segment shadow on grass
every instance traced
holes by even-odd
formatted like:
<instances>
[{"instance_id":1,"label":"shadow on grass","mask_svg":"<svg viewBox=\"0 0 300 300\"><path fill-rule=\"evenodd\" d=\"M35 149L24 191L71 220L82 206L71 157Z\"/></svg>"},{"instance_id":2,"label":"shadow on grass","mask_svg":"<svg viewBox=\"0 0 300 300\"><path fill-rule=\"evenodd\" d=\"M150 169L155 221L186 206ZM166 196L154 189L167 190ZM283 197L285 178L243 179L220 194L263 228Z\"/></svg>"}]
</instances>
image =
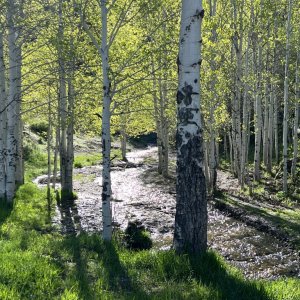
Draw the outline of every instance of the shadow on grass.
<instances>
[{"instance_id":1,"label":"shadow on grass","mask_svg":"<svg viewBox=\"0 0 300 300\"><path fill-rule=\"evenodd\" d=\"M81 225L80 218L77 207L77 206L72 198L72 200L66 200L63 202L59 201L61 199L57 200L57 206L59 210L60 214L61 226L62 226L61 230L63 233L70 234L75 234L81 232Z\"/></svg>"},{"instance_id":2,"label":"shadow on grass","mask_svg":"<svg viewBox=\"0 0 300 300\"><path fill-rule=\"evenodd\" d=\"M10 215L13 209L13 205L6 203L4 200L0 199L0 225L2 225Z\"/></svg>"},{"instance_id":3,"label":"shadow on grass","mask_svg":"<svg viewBox=\"0 0 300 300\"><path fill-rule=\"evenodd\" d=\"M109 299L192 299L207 299L272 300L261 283L245 280L239 272L231 269L217 256L212 251L198 257L185 255L179 256L172 251L153 253L144 251L140 252L128 252L117 248L114 243L103 242L100 236L94 235L81 234L77 236L70 236L64 239L63 244L64 249L71 255L73 266L71 274L76 278L81 299L99 299L103 297Z\"/></svg>"},{"instance_id":4,"label":"shadow on grass","mask_svg":"<svg viewBox=\"0 0 300 300\"><path fill-rule=\"evenodd\" d=\"M267 293L262 285L262 284L244 279L241 274L235 273L236 271L228 272L228 268L224 264L213 252L209 252L205 254L197 257L191 256L189 258L192 270L193 276L197 281L199 281L205 285L212 288L216 290L220 296L220 299L225 299L254 300L267 300L272 299Z\"/></svg>"},{"instance_id":5,"label":"shadow on grass","mask_svg":"<svg viewBox=\"0 0 300 300\"><path fill-rule=\"evenodd\" d=\"M73 235L66 238L63 243L63 247L72 255L72 260L75 264L75 277L78 283L80 295L81 299L101 299L98 297L104 293L110 296L115 295L121 295L123 299L135 299L130 296L134 294L135 298L138 294L138 299L150 299L139 287L138 283L133 280L129 275L127 269L120 260L118 252L114 244L113 243L105 242L97 234L89 235L84 233L77 236ZM99 278L101 282L100 290L96 288L96 283Z\"/></svg>"}]
</instances>

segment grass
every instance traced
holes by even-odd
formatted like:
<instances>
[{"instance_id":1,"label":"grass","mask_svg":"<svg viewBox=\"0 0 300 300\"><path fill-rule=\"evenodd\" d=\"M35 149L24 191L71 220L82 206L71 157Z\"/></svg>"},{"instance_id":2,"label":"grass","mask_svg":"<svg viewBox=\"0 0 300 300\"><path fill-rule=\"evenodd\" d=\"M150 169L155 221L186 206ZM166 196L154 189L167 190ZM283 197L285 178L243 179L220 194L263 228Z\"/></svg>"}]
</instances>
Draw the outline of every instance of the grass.
<instances>
[{"instance_id":1,"label":"grass","mask_svg":"<svg viewBox=\"0 0 300 300\"><path fill-rule=\"evenodd\" d=\"M27 183L19 188L14 207L10 208L1 207L0 226L0 299L8 300L27 299L70 299L138 299L242 299L300 299L300 281L296 279L287 279L269 282L265 281L251 281L244 279L240 272L230 266L215 253L210 251L202 256L194 257L186 255L177 255L172 251L131 251L124 249L116 239L113 243L106 243L97 235L89 235L85 234L64 236L54 231L50 223L50 219L53 209L53 204L46 201L46 190L41 190L31 183Z\"/></svg>"},{"instance_id":2,"label":"grass","mask_svg":"<svg viewBox=\"0 0 300 300\"><path fill-rule=\"evenodd\" d=\"M99 165L101 162L102 158L102 154L97 152L91 152L87 153L79 153L75 155L74 160L74 167L77 168L81 168L86 166L90 166ZM119 149L112 149L111 154L111 158L114 159L121 159L121 150Z\"/></svg>"},{"instance_id":3,"label":"grass","mask_svg":"<svg viewBox=\"0 0 300 300\"><path fill-rule=\"evenodd\" d=\"M42 174L47 174L47 167L48 169L47 160L47 155L38 148L33 148L25 162L25 167L26 171L25 176L25 182L31 182L33 179ZM74 168L81 168L87 166L92 166L100 164L102 159L102 154L95 152L89 153L81 153L75 154L74 161ZM113 149L110 157L117 159L121 159L121 151L118 149ZM53 159L50 163L53 164Z\"/></svg>"},{"instance_id":4,"label":"grass","mask_svg":"<svg viewBox=\"0 0 300 300\"><path fill-rule=\"evenodd\" d=\"M48 163L47 160L47 155L46 153L41 151L38 147L33 147L30 151L26 160L25 161L25 171L26 169L25 176L25 182L31 182L33 179L42 174L47 174Z\"/></svg>"}]
</instances>

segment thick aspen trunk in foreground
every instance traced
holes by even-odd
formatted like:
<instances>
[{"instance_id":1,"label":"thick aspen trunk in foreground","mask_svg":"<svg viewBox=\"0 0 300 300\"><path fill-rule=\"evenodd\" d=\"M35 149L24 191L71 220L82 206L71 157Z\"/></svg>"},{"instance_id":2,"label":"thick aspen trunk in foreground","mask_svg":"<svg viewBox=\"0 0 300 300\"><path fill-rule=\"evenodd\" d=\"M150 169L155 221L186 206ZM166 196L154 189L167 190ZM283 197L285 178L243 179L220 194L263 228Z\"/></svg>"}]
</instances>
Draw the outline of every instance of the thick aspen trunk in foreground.
<instances>
[{"instance_id":1,"label":"thick aspen trunk in foreground","mask_svg":"<svg viewBox=\"0 0 300 300\"><path fill-rule=\"evenodd\" d=\"M109 241L111 240L112 236L112 223L111 200L112 193L111 188L111 178L110 174L111 164L110 156L111 152L111 135L110 131L111 111L110 107L111 103L111 98L109 72L109 58L107 34L107 13L106 0L101 0L101 13L102 29L101 52L102 64L103 86L103 101L102 124L102 149L103 159L102 182L102 207L103 229L103 239Z\"/></svg>"},{"instance_id":2,"label":"thick aspen trunk in foreground","mask_svg":"<svg viewBox=\"0 0 300 300\"><path fill-rule=\"evenodd\" d=\"M202 131L200 113L200 73L201 57L200 53L201 49L201 24L204 13L202 6L202 1L188 0L182 0L182 7L179 56L178 58L179 80L179 85L177 95L177 133L176 137L177 147L177 195L174 240L173 246L178 253L184 252L197 253L205 251L207 247L207 211L206 188L205 177L203 171L203 146Z\"/></svg>"},{"instance_id":3,"label":"thick aspen trunk in foreground","mask_svg":"<svg viewBox=\"0 0 300 300\"><path fill-rule=\"evenodd\" d=\"M6 163L6 134L7 136L6 129L6 94L5 83L6 85L5 78L5 71L3 41L3 33L1 27L0 32L0 201L4 199L6 194L5 188L6 172L5 161Z\"/></svg>"}]
</instances>

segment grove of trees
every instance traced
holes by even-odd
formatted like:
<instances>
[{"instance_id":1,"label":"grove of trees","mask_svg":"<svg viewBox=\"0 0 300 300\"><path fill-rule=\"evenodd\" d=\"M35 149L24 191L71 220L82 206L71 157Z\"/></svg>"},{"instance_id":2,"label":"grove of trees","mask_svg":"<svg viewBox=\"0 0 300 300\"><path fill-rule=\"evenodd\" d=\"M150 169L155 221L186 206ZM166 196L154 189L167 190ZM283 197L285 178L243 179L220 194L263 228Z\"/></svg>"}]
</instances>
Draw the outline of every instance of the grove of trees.
<instances>
[{"instance_id":1,"label":"grove of trees","mask_svg":"<svg viewBox=\"0 0 300 300\"><path fill-rule=\"evenodd\" d=\"M12 203L17 187L24 182L23 129L25 125L44 121L48 122L49 178L51 172L55 178L59 169L60 174L62 202L73 197L74 134L102 135L102 186L103 238L110 241L112 234L112 221L111 202L113 195L111 184L111 139L121 136L122 156L126 161L126 142L128 137L153 132L157 133L158 159L158 173L169 177L169 154L176 148L177 154L177 202L175 224L174 246L179 253L188 247L191 252L205 251L207 242L207 197L215 194L219 166L224 160L229 162L230 170L238 179L241 189L252 189L255 182L259 182L263 176L280 181L281 189L286 197L298 192L299 172L297 168L299 123L299 66L300 62L299 45L300 32L299 23L300 2L296 0L206 0L202 1L188 0L0 0L0 200Z\"/></svg>"}]
</instances>

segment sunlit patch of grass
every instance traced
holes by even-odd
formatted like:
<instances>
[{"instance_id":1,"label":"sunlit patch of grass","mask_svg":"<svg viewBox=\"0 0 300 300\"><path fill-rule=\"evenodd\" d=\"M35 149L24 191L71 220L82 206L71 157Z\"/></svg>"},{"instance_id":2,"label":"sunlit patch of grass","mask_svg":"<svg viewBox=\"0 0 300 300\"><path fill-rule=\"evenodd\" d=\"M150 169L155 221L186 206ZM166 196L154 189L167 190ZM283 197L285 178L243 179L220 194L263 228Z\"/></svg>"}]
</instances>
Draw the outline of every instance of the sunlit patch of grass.
<instances>
[{"instance_id":1,"label":"sunlit patch of grass","mask_svg":"<svg viewBox=\"0 0 300 300\"><path fill-rule=\"evenodd\" d=\"M102 160L102 154L97 152L91 152L87 153L79 153L75 155L74 160L74 167L77 168L82 168L88 166L100 165ZM111 154L111 158L117 159L121 159L121 151L118 149L112 149Z\"/></svg>"},{"instance_id":2,"label":"sunlit patch of grass","mask_svg":"<svg viewBox=\"0 0 300 300\"><path fill-rule=\"evenodd\" d=\"M33 148L25 161L25 171L26 169L25 176L25 182L29 182L33 180L33 179L42 174L47 174L48 162L47 154L43 152L38 148Z\"/></svg>"},{"instance_id":3,"label":"sunlit patch of grass","mask_svg":"<svg viewBox=\"0 0 300 300\"><path fill-rule=\"evenodd\" d=\"M74 180L79 182L82 183L86 183L94 181L96 177L96 174L74 174L73 178Z\"/></svg>"}]
</instances>

